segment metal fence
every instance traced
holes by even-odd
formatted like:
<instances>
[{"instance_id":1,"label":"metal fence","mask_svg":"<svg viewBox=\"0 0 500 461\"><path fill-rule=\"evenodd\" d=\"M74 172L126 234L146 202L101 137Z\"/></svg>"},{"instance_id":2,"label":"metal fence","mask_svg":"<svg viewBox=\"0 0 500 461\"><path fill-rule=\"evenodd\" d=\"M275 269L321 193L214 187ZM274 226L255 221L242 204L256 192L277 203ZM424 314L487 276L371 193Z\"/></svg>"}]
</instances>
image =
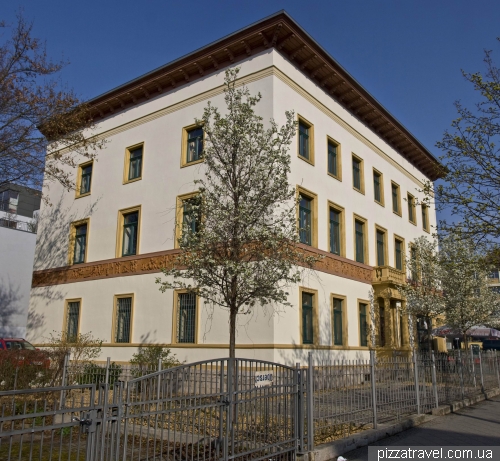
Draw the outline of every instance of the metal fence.
<instances>
[{"instance_id":1,"label":"metal fence","mask_svg":"<svg viewBox=\"0 0 500 461\"><path fill-rule=\"evenodd\" d=\"M500 355L493 351L474 354L468 351L455 351L445 354L424 353L416 352L407 357L376 358L373 350L369 360L335 361L327 365L313 365L313 355L310 353L307 371L310 383L305 389L306 399L310 404L306 406L305 427L305 443L309 451L316 445L345 437L369 428L376 428L378 424L396 422L411 415L430 412L433 408L472 396L493 388L500 388Z\"/></svg>"},{"instance_id":2,"label":"metal fence","mask_svg":"<svg viewBox=\"0 0 500 461\"><path fill-rule=\"evenodd\" d=\"M60 459L92 461L146 460L165 461L257 461L273 459L279 461L294 460L301 437L299 430L299 379L300 369L263 361L240 359L218 359L180 366L160 371L125 382L118 380L111 384L111 374L108 368L104 383L98 383L0 392L0 460L39 460ZM65 378L71 379L71 371L66 369Z\"/></svg>"},{"instance_id":3,"label":"metal fence","mask_svg":"<svg viewBox=\"0 0 500 461\"><path fill-rule=\"evenodd\" d=\"M489 389L500 387L500 356L496 352L480 353L457 351L448 354L414 353L408 357L377 358L372 350L369 360L335 361L328 364L314 365L312 352L306 367L291 367L269 362L243 359L217 359L160 370L153 370L132 366L118 366L109 359L106 364L64 364L60 386L0 392L0 460L49 459L56 453L66 459L92 461L145 460L158 461L265 460L294 460L296 452L312 451L315 445L332 441L386 423L398 421L411 415L429 412L435 407L476 395Z\"/></svg>"}]
</instances>

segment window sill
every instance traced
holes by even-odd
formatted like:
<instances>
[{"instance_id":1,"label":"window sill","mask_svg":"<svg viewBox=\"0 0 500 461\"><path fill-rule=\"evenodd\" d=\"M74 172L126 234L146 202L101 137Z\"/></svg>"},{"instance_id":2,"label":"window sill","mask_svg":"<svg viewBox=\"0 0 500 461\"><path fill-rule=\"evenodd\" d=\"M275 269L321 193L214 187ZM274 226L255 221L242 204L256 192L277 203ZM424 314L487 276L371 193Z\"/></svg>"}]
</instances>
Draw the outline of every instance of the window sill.
<instances>
[{"instance_id":1,"label":"window sill","mask_svg":"<svg viewBox=\"0 0 500 461\"><path fill-rule=\"evenodd\" d=\"M398 215L396 216L402 217L402 214L397 212L393 210L393 214Z\"/></svg>"},{"instance_id":2,"label":"window sill","mask_svg":"<svg viewBox=\"0 0 500 461\"><path fill-rule=\"evenodd\" d=\"M410 223L415 226L417 226L417 223L413 221L409 220L409 224Z\"/></svg>"},{"instance_id":3,"label":"window sill","mask_svg":"<svg viewBox=\"0 0 500 461\"><path fill-rule=\"evenodd\" d=\"M338 176L331 174L333 173L327 172L328 175L333 178L341 182L342 182L342 179L340 175L336 175Z\"/></svg>"},{"instance_id":4,"label":"window sill","mask_svg":"<svg viewBox=\"0 0 500 461\"><path fill-rule=\"evenodd\" d=\"M205 159L203 158L201 158L201 159L187 163L183 161L181 164L181 168L183 168L198 164L203 163Z\"/></svg>"},{"instance_id":5,"label":"window sill","mask_svg":"<svg viewBox=\"0 0 500 461\"><path fill-rule=\"evenodd\" d=\"M308 159L300 155L297 155L298 158L309 164L313 166L315 165L313 160Z\"/></svg>"},{"instance_id":6,"label":"window sill","mask_svg":"<svg viewBox=\"0 0 500 461\"><path fill-rule=\"evenodd\" d=\"M363 195L365 195L365 194L364 190L359 189L353 186L353 190L354 190L359 193Z\"/></svg>"},{"instance_id":7,"label":"window sill","mask_svg":"<svg viewBox=\"0 0 500 461\"><path fill-rule=\"evenodd\" d=\"M373 201L380 206L385 208L385 204L382 202L380 202L376 200Z\"/></svg>"},{"instance_id":8,"label":"window sill","mask_svg":"<svg viewBox=\"0 0 500 461\"><path fill-rule=\"evenodd\" d=\"M92 194L90 193L92 192L88 192L84 194L77 194L75 195L75 199L86 197Z\"/></svg>"},{"instance_id":9,"label":"window sill","mask_svg":"<svg viewBox=\"0 0 500 461\"><path fill-rule=\"evenodd\" d=\"M140 180L142 180L142 176L140 177L128 180L124 180L123 183L123 185L139 181Z\"/></svg>"}]
</instances>

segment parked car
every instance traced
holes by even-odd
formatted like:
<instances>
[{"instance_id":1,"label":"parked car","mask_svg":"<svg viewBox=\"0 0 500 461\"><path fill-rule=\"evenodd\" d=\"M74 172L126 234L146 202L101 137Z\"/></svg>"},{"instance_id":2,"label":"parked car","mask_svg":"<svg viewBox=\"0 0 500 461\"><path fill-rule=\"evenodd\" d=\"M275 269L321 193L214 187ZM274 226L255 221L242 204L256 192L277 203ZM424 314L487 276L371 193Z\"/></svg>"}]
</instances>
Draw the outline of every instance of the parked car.
<instances>
[{"instance_id":1,"label":"parked car","mask_svg":"<svg viewBox=\"0 0 500 461\"><path fill-rule=\"evenodd\" d=\"M8 355L10 360L15 360L19 366L26 365L34 365L48 367L50 366L50 361L46 353L36 348L29 342L22 338L0 338L0 362L6 359L6 355L1 352L7 351L12 352L19 351L19 354L14 355L10 354Z\"/></svg>"}]
</instances>

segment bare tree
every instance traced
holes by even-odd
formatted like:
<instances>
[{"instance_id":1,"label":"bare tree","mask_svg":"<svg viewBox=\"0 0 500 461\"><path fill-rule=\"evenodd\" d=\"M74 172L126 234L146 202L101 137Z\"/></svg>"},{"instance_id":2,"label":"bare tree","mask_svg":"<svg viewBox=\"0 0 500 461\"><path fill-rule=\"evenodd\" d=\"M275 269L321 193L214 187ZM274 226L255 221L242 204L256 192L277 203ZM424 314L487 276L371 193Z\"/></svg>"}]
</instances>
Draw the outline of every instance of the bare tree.
<instances>
[{"instance_id":1,"label":"bare tree","mask_svg":"<svg viewBox=\"0 0 500 461\"><path fill-rule=\"evenodd\" d=\"M262 117L256 115L254 109L262 96L251 96L247 88L236 88L238 68L226 71L225 86L225 100L228 112L224 116L209 103L198 123L205 131L205 177L195 182L199 188L199 197L185 204L184 213L187 218L177 224L182 230L178 243L181 250L173 268L163 270L168 280L157 279L162 291L172 288L195 290L207 303L229 310L230 357L235 357L236 319L238 314L248 314L256 304L265 305L276 303L282 306L289 306L287 288L300 280L301 270L299 266L311 268L317 258L297 246L299 240L296 213L297 199L295 191L288 182L290 167L289 146L296 131L293 112L286 112L287 123L280 128L272 119L269 128L264 128Z\"/></svg>"},{"instance_id":2,"label":"bare tree","mask_svg":"<svg viewBox=\"0 0 500 461\"><path fill-rule=\"evenodd\" d=\"M82 103L73 91L64 88L54 77L66 63L52 61L47 55L44 43L32 36L32 26L20 14L9 38L2 40L0 47L0 186L12 183L41 189L42 180L60 182L68 191L74 187L71 173L67 166L74 167L79 156L92 158L104 142L92 136L93 124L88 106ZM5 30L9 28L3 21L0 28Z\"/></svg>"}]
</instances>

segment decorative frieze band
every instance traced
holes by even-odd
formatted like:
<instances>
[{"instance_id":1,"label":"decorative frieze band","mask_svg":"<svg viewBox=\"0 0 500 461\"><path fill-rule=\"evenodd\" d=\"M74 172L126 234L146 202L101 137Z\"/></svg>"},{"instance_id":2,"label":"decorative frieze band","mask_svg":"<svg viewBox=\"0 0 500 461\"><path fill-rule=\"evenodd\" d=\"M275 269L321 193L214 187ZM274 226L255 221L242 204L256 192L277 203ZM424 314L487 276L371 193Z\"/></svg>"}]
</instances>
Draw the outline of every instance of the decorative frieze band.
<instances>
[{"instance_id":1,"label":"decorative frieze band","mask_svg":"<svg viewBox=\"0 0 500 461\"><path fill-rule=\"evenodd\" d=\"M68 266L33 272L32 287L39 287L118 277L161 272L162 269L171 267L177 254L181 250L169 250L161 252L147 254L134 257L127 257ZM318 271L370 284L372 280L372 267L312 248L300 245L304 251L320 254L324 257L316 263L314 269Z\"/></svg>"}]
</instances>

